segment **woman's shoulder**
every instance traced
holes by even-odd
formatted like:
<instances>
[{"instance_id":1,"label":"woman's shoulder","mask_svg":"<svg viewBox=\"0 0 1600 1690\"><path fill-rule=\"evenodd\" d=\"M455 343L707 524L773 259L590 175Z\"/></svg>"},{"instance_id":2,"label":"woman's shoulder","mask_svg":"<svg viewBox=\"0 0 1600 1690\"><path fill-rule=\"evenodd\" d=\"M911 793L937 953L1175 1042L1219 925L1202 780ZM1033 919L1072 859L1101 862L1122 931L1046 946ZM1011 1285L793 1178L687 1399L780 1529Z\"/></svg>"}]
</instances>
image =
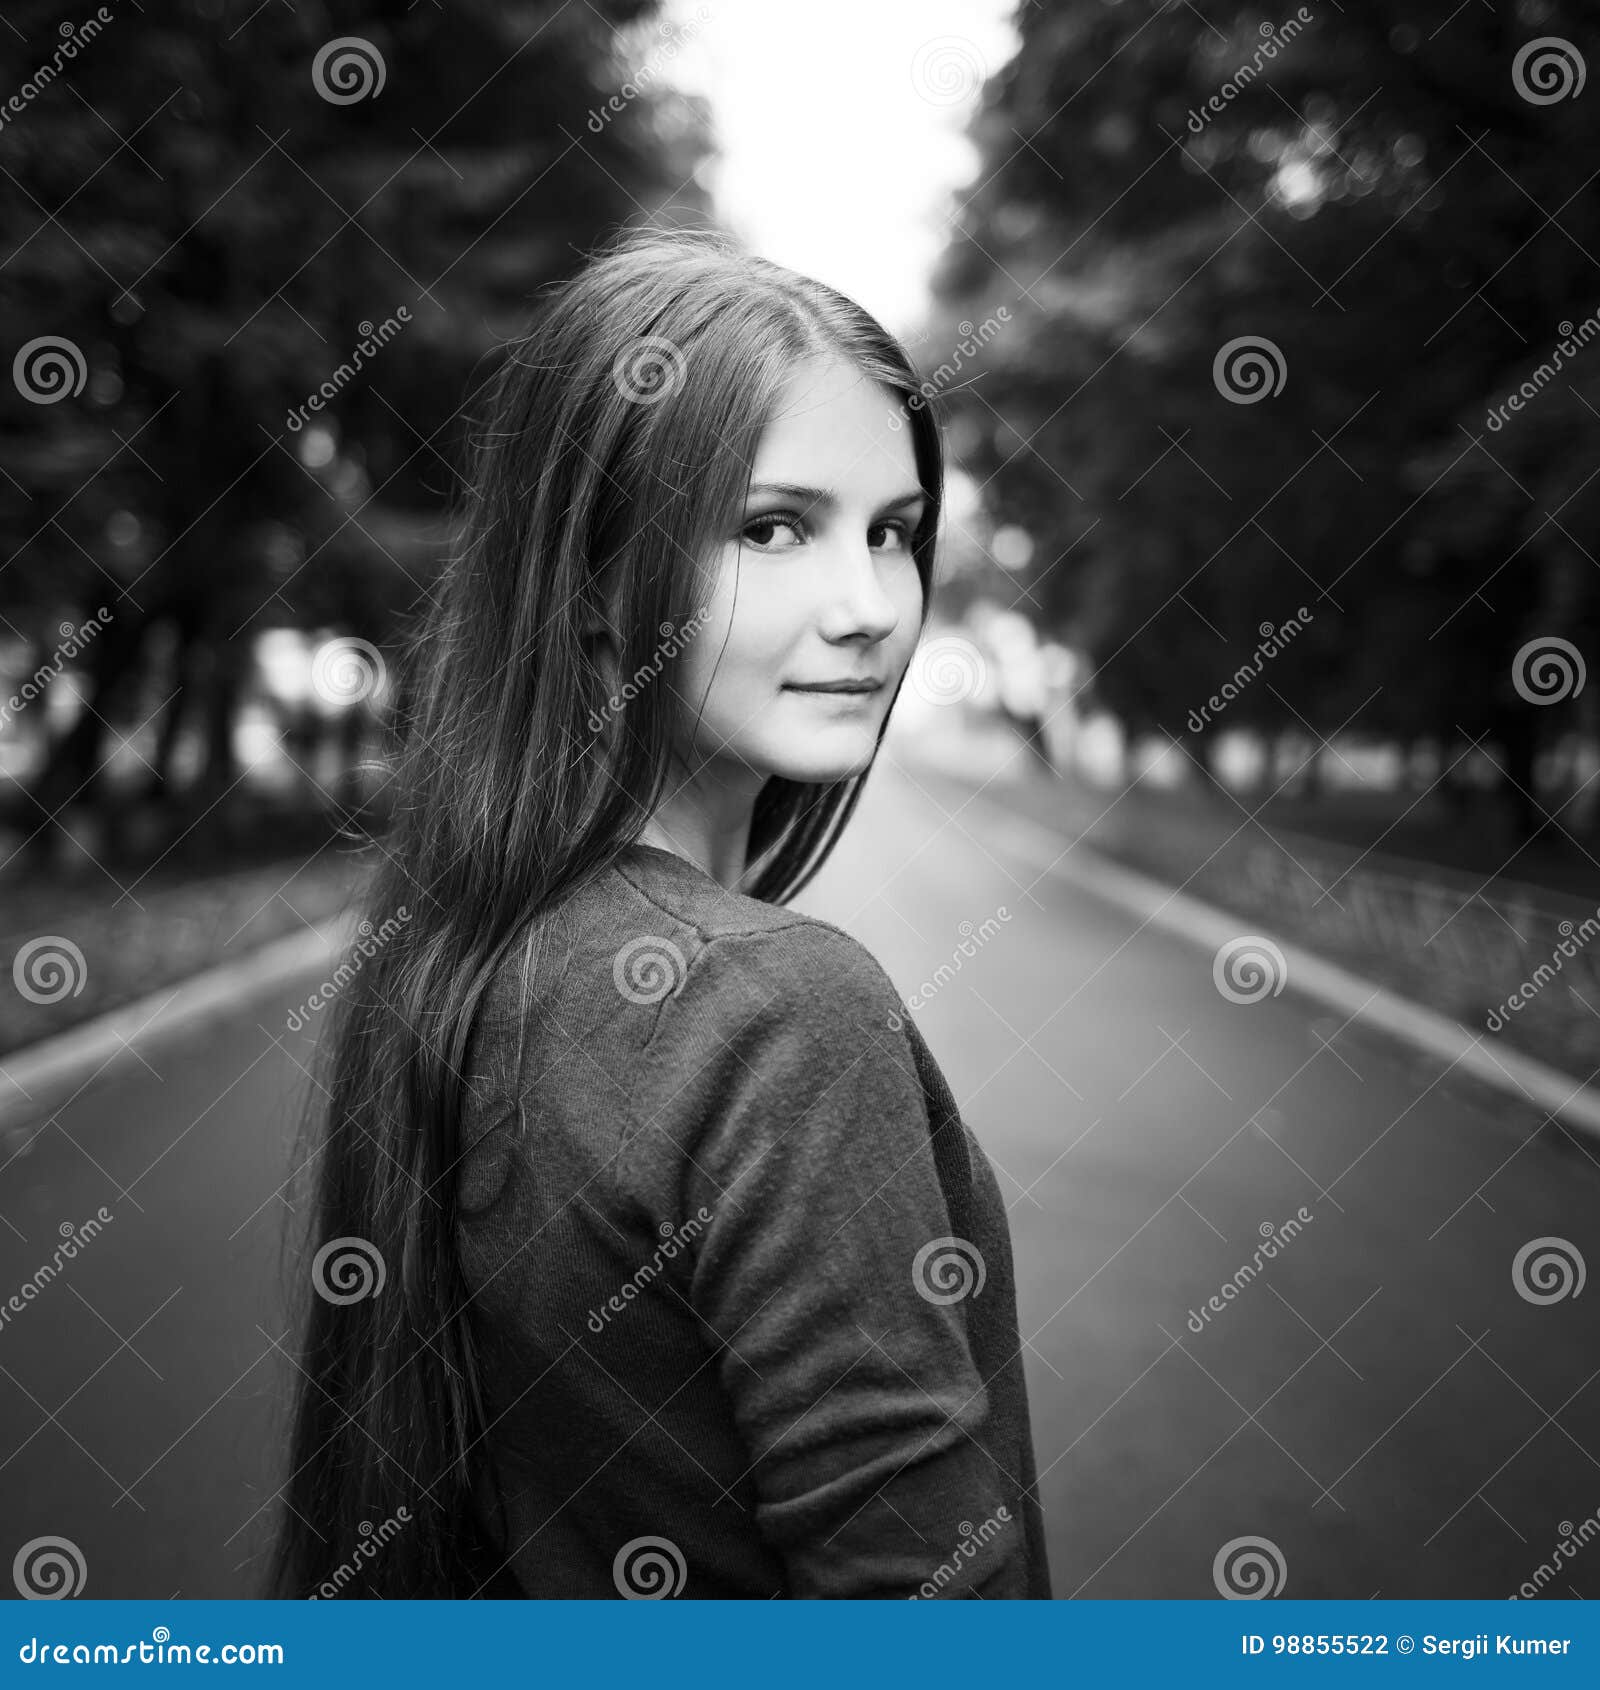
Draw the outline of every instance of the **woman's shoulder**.
<instances>
[{"instance_id":1,"label":"woman's shoulder","mask_svg":"<svg viewBox=\"0 0 1600 1690\"><path fill-rule=\"evenodd\" d=\"M903 1006L893 982L867 946L835 923L729 890L692 862L661 849L635 844L565 900L542 924L535 943L507 954L488 995L486 1020L503 1034L525 1026L530 1016L549 1015L575 1039L604 1023L609 1035L643 1053L665 1031L709 1039L727 1035L726 1022L755 1027L779 1021L829 1036L844 1036L856 1029L898 1028Z\"/></svg>"},{"instance_id":2,"label":"woman's shoulder","mask_svg":"<svg viewBox=\"0 0 1600 1690\"><path fill-rule=\"evenodd\" d=\"M629 1065L625 1169L644 1180L643 1169L682 1152L711 1169L762 1164L781 1141L787 1156L804 1154L821 1165L839 1159L826 1184L848 1167L863 1178L860 1141L864 1124L873 1123L874 1155L890 1159L879 1180L928 1143L931 1083L893 981L867 946L841 926L816 916L693 888L679 911L683 926L635 935L620 989L643 1007L629 1012L634 1053Z\"/></svg>"},{"instance_id":3,"label":"woman's shoulder","mask_svg":"<svg viewBox=\"0 0 1600 1690\"><path fill-rule=\"evenodd\" d=\"M659 915L677 943L678 954L670 958L675 976L665 997L688 995L702 1001L722 994L747 1017L767 1005L828 1022L870 1007L881 1021L899 1006L899 996L889 976L868 947L847 930L825 919L728 890L692 863L655 848L636 849L617 861L617 873L638 900L632 907L632 919Z\"/></svg>"}]
</instances>

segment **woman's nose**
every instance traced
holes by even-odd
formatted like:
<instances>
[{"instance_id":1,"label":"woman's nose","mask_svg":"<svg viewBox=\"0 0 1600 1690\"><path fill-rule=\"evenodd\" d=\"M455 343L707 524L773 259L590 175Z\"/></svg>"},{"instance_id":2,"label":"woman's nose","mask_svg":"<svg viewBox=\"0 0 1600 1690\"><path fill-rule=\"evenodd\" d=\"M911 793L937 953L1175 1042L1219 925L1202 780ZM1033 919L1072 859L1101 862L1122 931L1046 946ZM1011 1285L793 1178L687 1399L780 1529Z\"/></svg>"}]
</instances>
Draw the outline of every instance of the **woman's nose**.
<instances>
[{"instance_id":1,"label":"woman's nose","mask_svg":"<svg viewBox=\"0 0 1600 1690\"><path fill-rule=\"evenodd\" d=\"M882 564L863 538L841 543L828 563L829 595L823 631L831 638L845 638L863 633L878 641L892 633L899 620L899 611L881 579Z\"/></svg>"}]
</instances>

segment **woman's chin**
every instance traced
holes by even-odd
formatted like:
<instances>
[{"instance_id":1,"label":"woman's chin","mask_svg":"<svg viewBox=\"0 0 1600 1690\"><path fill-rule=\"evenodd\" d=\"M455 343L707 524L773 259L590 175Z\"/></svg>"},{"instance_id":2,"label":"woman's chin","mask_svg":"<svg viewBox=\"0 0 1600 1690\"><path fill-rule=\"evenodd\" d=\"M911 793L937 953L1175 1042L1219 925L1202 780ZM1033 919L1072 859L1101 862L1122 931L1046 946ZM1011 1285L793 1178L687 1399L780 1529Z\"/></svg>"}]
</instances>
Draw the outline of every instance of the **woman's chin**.
<instances>
[{"instance_id":1,"label":"woman's chin","mask_svg":"<svg viewBox=\"0 0 1600 1690\"><path fill-rule=\"evenodd\" d=\"M815 743L803 747L797 746L788 754L773 757L770 761L770 772L792 782L816 785L832 784L861 774L870 766L877 749L876 734L863 734L852 738L852 744L833 747Z\"/></svg>"}]
</instances>

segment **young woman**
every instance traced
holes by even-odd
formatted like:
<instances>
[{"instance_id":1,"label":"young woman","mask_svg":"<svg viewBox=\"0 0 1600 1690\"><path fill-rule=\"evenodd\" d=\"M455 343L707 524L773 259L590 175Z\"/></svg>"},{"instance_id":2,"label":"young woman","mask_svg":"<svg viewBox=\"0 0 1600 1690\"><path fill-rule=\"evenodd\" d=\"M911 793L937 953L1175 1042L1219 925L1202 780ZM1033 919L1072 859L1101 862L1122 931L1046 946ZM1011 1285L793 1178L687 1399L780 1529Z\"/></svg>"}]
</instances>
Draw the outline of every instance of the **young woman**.
<instances>
[{"instance_id":1,"label":"young woman","mask_svg":"<svg viewBox=\"0 0 1600 1690\"><path fill-rule=\"evenodd\" d=\"M851 936L784 907L824 862L861 793L929 608L943 472L938 430L901 346L852 301L714 235L635 232L617 238L549 296L497 375L471 478L465 531L407 667L392 825L365 900L373 927L387 934L339 998L323 1048L330 1060L292 1443L272 1588L281 1595L606 1597L1048 1597L1049 1589L1004 1208L993 1174L886 974Z\"/></svg>"}]
</instances>

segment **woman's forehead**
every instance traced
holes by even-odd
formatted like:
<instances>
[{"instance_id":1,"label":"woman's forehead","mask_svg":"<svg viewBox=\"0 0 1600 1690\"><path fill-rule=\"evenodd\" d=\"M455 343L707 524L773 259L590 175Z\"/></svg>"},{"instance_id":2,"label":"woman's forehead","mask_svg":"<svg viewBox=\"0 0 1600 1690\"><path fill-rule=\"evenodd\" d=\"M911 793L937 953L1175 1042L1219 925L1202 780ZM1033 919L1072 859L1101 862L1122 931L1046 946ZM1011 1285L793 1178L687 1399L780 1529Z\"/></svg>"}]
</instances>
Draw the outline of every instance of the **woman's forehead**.
<instances>
[{"instance_id":1,"label":"woman's forehead","mask_svg":"<svg viewBox=\"0 0 1600 1690\"><path fill-rule=\"evenodd\" d=\"M917 484L914 453L901 399L868 374L839 358L814 358L794 367L786 379L757 449L751 480L790 483L828 490L843 498L887 498Z\"/></svg>"}]
</instances>

